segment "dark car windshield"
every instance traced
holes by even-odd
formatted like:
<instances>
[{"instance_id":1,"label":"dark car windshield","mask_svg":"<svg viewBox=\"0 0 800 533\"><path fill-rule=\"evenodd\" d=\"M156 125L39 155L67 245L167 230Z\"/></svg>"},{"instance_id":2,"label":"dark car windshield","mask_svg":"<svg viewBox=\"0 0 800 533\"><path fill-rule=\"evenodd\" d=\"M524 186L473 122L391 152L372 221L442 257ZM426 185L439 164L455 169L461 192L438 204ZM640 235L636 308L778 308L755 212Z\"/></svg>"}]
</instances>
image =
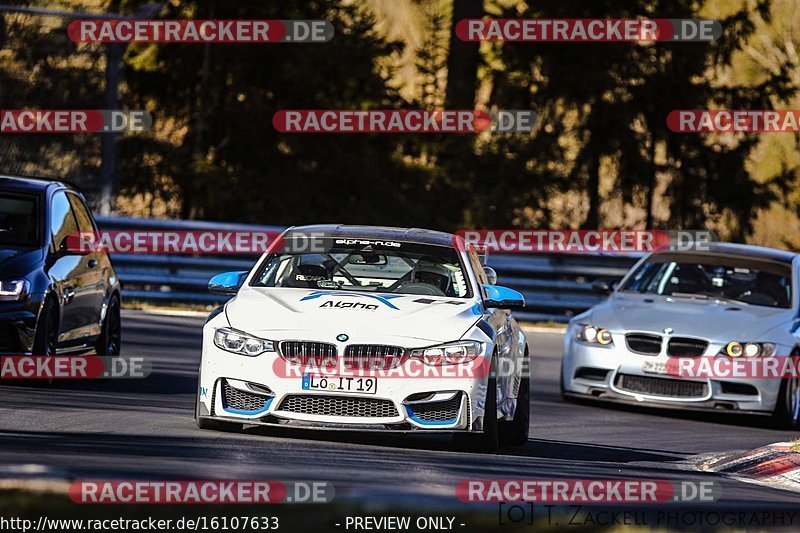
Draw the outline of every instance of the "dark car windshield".
<instances>
[{"instance_id":1,"label":"dark car windshield","mask_svg":"<svg viewBox=\"0 0 800 533\"><path fill-rule=\"evenodd\" d=\"M39 202L37 197L28 195L21 195L4 192L0 192L0 246L37 247L39 242Z\"/></svg>"},{"instance_id":2,"label":"dark car windshield","mask_svg":"<svg viewBox=\"0 0 800 533\"><path fill-rule=\"evenodd\" d=\"M471 297L468 278L455 249L443 246L423 245L411 243L380 241L371 241L360 239L324 239L317 242L322 244L313 251L280 252L269 255L261 265L252 285L267 287L311 288L315 289L443 296L459 298ZM288 244L285 249L292 250Z\"/></svg>"},{"instance_id":3,"label":"dark car windshield","mask_svg":"<svg viewBox=\"0 0 800 533\"><path fill-rule=\"evenodd\" d=\"M705 298L730 299L753 305L782 308L789 308L791 304L791 267L788 265L744 257L735 258L709 255L701 256L670 254L653 256L636 270L619 289L623 291L651 294Z\"/></svg>"}]
</instances>

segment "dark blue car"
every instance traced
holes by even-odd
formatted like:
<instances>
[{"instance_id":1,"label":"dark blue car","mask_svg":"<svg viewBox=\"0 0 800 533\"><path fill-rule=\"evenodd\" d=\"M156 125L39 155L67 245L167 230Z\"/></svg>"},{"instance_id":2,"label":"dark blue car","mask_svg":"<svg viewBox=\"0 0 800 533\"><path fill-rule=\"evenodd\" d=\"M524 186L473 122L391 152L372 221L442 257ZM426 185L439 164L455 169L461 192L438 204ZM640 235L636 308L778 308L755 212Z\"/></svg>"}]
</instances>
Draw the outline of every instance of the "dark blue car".
<instances>
[{"instance_id":1,"label":"dark blue car","mask_svg":"<svg viewBox=\"0 0 800 533\"><path fill-rule=\"evenodd\" d=\"M67 237L78 232L95 232L97 227L82 195L74 188L61 182L0 176L0 353L49 355L95 351L100 355L118 355L121 347L120 320L120 286L117 275L107 254L100 252L77 252L67 247Z\"/></svg>"}]
</instances>

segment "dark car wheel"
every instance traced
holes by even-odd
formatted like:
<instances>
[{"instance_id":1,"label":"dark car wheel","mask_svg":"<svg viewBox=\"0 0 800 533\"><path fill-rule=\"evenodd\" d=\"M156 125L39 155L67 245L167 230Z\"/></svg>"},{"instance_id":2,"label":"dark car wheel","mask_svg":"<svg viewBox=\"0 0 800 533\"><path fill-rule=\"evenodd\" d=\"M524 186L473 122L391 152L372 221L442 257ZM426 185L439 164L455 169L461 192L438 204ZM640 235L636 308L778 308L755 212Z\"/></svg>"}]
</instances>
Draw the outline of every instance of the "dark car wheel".
<instances>
[{"instance_id":1,"label":"dark car wheel","mask_svg":"<svg viewBox=\"0 0 800 533\"><path fill-rule=\"evenodd\" d=\"M781 384L778 397L773 415L773 421L776 426L783 429L798 429L800 426L800 378L796 377L790 377L781 380ZM790 357L800 357L800 352L795 350Z\"/></svg>"},{"instance_id":2,"label":"dark car wheel","mask_svg":"<svg viewBox=\"0 0 800 533\"><path fill-rule=\"evenodd\" d=\"M116 295L112 295L107 308L106 314L101 333L96 344L96 351L98 355L105 356L118 356L121 352L121 330L120 307L119 299Z\"/></svg>"},{"instance_id":3,"label":"dark car wheel","mask_svg":"<svg viewBox=\"0 0 800 533\"><path fill-rule=\"evenodd\" d=\"M502 445L509 445L518 446L525 445L528 441L530 418L530 377L521 378L519 389L515 414L513 420L509 421L499 421L499 440Z\"/></svg>"},{"instance_id":4,"label":"dark car wheel","mask_svg":"<svg viewBox=\"0 0 800 533\"><path fill-rule=\"evenodd\" d=\"M58 307L56 303L52 298L48 297L45 301L36 326L33 348L32 351L33 355L54 356L57 352L59 329Z\"/></svg>"}]
</instances>

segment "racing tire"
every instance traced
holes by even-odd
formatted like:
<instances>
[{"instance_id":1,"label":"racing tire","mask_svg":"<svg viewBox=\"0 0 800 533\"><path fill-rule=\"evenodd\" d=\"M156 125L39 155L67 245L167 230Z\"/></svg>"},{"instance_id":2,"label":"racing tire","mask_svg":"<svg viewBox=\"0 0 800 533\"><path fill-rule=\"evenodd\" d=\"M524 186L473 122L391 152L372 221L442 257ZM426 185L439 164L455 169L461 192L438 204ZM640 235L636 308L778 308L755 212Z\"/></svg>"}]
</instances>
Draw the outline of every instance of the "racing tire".
<instances>
[{"instance_id":1,"label":"racing tire","mask_svg":"<svg viewBox=\"0 0 800 533\"><path fill-rule=\"evenodd\" d=\"M58 306L52 297L47 297L43 305L43 307L36 325L32 354L40 356L55 356L57 353L59 330Z\"/></svg>"},{"instance_id":2,"label":"racing tire","mask_svg":"<svg viewBox=\"0 0 800 533\"><path fill-rule=\"evenodd\" d=\"M500 420L498 425L499 435L499 441L501 445L520 446L527 444L529 435L530 417L530 377L524 377L520 382L514 418L510 421Z\"/></svg>"},{"instance_id":3,"label":"racing tire","mask_svg":"<svg viewBox=\"0 0 800 533\"><path fill-rule=\"evenodd\" d=\"M100 356L118 356L121 352L121 330L120 301L118 295L114 294L110 298L108 305L100 336L98 337L95 347L96 354Z\"/></svg>"},{"instance_id":4,"label":"racing tire","mask_svg":"<svg viewBox=\"0 0 800 533\"><path fill-rule=\"evenodd\" d=\"M773 425L778 429L795 430L800 428L800 377L791 377L781 380L781 385L772 418ZM789 357L799 357L800 353L796 349Z\"/></svg>"}]
</instances>

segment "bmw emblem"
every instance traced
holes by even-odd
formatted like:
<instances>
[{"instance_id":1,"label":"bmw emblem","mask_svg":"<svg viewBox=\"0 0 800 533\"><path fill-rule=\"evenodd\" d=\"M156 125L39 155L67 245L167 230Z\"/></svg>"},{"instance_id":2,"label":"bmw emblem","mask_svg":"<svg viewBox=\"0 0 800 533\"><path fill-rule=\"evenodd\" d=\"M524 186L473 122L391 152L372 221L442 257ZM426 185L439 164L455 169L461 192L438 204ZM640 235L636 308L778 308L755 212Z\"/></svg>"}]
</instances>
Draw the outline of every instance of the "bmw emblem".
<instances>
[{"instance_id":1,"label":"bmw emblem","mask_svg":"<svg viewBox=\"0 0 800 533\"><path fill-rule=\"evenodd\" d=\"M673 328L669 327L667 327L663 329L663 333L668 335L673 333L674 332Z\"/></svg>"},{"instance_id":2,"label":"bmw emblem","mask_svg":"<svg viewBox=\"0 0 800 533\"><path fill-rule=\"evenodd\" d=\"M342 342L346 342L348 339L349 341L349 336L345 334L339 334L338 336L337 334L336 340Z\"/></svg>"}]
</instances>

